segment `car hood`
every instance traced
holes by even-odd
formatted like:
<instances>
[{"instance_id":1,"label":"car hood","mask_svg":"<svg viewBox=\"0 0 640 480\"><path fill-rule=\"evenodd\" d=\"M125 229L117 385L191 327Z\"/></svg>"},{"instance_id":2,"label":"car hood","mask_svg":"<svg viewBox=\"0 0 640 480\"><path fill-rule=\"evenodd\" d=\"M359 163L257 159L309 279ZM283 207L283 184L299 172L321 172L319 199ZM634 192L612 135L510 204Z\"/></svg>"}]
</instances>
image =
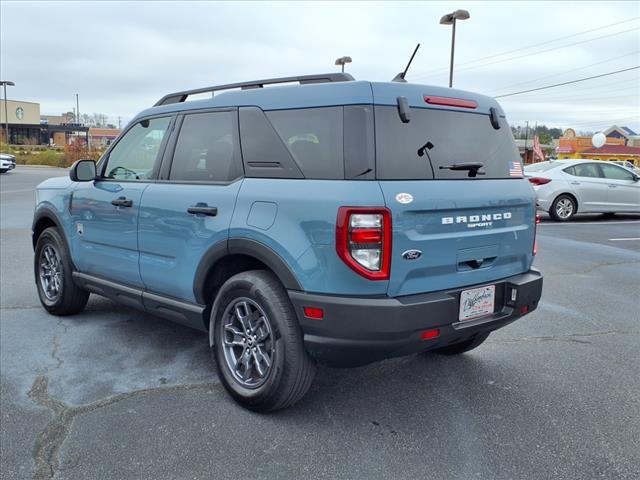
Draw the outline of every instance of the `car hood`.
<instances>
[{"instance_id":1,"label":"car hood","mask_svg":"<svg viewBox=\"0 0 640 480\"><path fill-rule=\"evenodd\" d=\"M60 177L50 178L40 183L37 187L38 190L47 189L65 189L71 186L73 183L69 177L65 176L66 177Z\"/></svg>"}]
</instances>

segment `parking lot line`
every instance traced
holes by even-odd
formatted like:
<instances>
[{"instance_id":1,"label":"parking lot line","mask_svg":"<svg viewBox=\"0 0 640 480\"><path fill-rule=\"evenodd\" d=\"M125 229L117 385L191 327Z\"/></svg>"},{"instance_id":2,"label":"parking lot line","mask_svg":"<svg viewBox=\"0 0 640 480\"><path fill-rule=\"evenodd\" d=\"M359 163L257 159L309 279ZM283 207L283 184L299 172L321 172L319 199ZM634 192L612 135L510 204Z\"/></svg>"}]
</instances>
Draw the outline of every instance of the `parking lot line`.
<instances>
[{"instance_id":1,"label":"parking lot line","mask_svg":"<svg viewBox=\"0 0 640 480\"><path fill-rule=\"evenodd\" d=\"M630 237L628 238L613 238L607 239L610 241L634 241L640 240L640 237Z\"/></svg>"}]
</instances>

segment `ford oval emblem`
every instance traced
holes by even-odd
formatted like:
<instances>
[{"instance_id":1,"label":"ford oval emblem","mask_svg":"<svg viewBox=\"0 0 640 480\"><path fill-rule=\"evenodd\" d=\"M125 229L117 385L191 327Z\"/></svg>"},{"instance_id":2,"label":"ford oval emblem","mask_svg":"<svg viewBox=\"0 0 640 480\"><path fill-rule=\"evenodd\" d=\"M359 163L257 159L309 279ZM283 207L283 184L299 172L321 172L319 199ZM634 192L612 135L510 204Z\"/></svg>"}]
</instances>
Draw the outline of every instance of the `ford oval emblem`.
<instances>
[{"instance_id":1,"label":"ford oval emblem","mask_svg":"<svg viewBox=\"0 0 640 480\"><path fill-rule=\"evenodd\" d=\"M412 250L408 250L403 253L402 256L405 260L415 260L419 259L422 255L422 251L413 249Z\"/></svg>"},{"instance_id":2,"label":"ford oval emblem","mask_svg":"<svg viewBox=\"0 0 640 480\"><path fill-rule=\"evenodd\" d=\"M414 199L412 195L408 193L398 193L395 197L395 198L398 203L405 204L411 203Z\"/></svg>"}]
</instances>

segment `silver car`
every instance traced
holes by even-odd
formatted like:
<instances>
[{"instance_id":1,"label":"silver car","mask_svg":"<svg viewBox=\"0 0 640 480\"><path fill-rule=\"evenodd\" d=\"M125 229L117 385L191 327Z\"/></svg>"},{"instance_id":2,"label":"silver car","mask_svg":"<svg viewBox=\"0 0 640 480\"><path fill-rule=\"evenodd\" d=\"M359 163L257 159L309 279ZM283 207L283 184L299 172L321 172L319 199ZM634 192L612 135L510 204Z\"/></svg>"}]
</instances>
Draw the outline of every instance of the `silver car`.
<instances>
[{"instance_id":1,"label":"silver car","mask_svg":"<svg viewBox=\"0 0 640 480\"><path fill-rule=\"evenodd\" d=\"M554 220L565 221L577 213L601 213L640 212L640 177L632 171L610 162L583 159L581 160L553 160L525 166L525 176L533 186L537 196L537 206L539 210L547 211Z\"/></svg>"}]
</instances>

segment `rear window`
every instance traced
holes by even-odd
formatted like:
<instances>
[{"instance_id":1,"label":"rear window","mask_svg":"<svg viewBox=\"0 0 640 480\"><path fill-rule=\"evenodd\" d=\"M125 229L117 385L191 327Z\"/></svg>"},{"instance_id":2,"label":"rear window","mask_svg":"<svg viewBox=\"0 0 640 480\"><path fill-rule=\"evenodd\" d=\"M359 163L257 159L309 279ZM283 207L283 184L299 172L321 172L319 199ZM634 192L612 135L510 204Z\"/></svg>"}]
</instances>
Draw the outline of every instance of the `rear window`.
<instances>
[{"instance_id":1,"label":"rear window","mask_svg":"<svg viewBox=\"0 0 640 480\"><path fill-rule=\"evenodd\" d=\"M377 178L382 179L468 179L468 171L457 171L440 168L463 163L483 163L482 174L475 178L488 179L522 177L521 159L509 128L504 120L500 120L501 128L494 130L488 115L444 110L412 108L410 123L402 123L395 106L375 106L376 162ZM427 144L426 155L418 156L418 150Z\"/></svg>"}]
</instances>

